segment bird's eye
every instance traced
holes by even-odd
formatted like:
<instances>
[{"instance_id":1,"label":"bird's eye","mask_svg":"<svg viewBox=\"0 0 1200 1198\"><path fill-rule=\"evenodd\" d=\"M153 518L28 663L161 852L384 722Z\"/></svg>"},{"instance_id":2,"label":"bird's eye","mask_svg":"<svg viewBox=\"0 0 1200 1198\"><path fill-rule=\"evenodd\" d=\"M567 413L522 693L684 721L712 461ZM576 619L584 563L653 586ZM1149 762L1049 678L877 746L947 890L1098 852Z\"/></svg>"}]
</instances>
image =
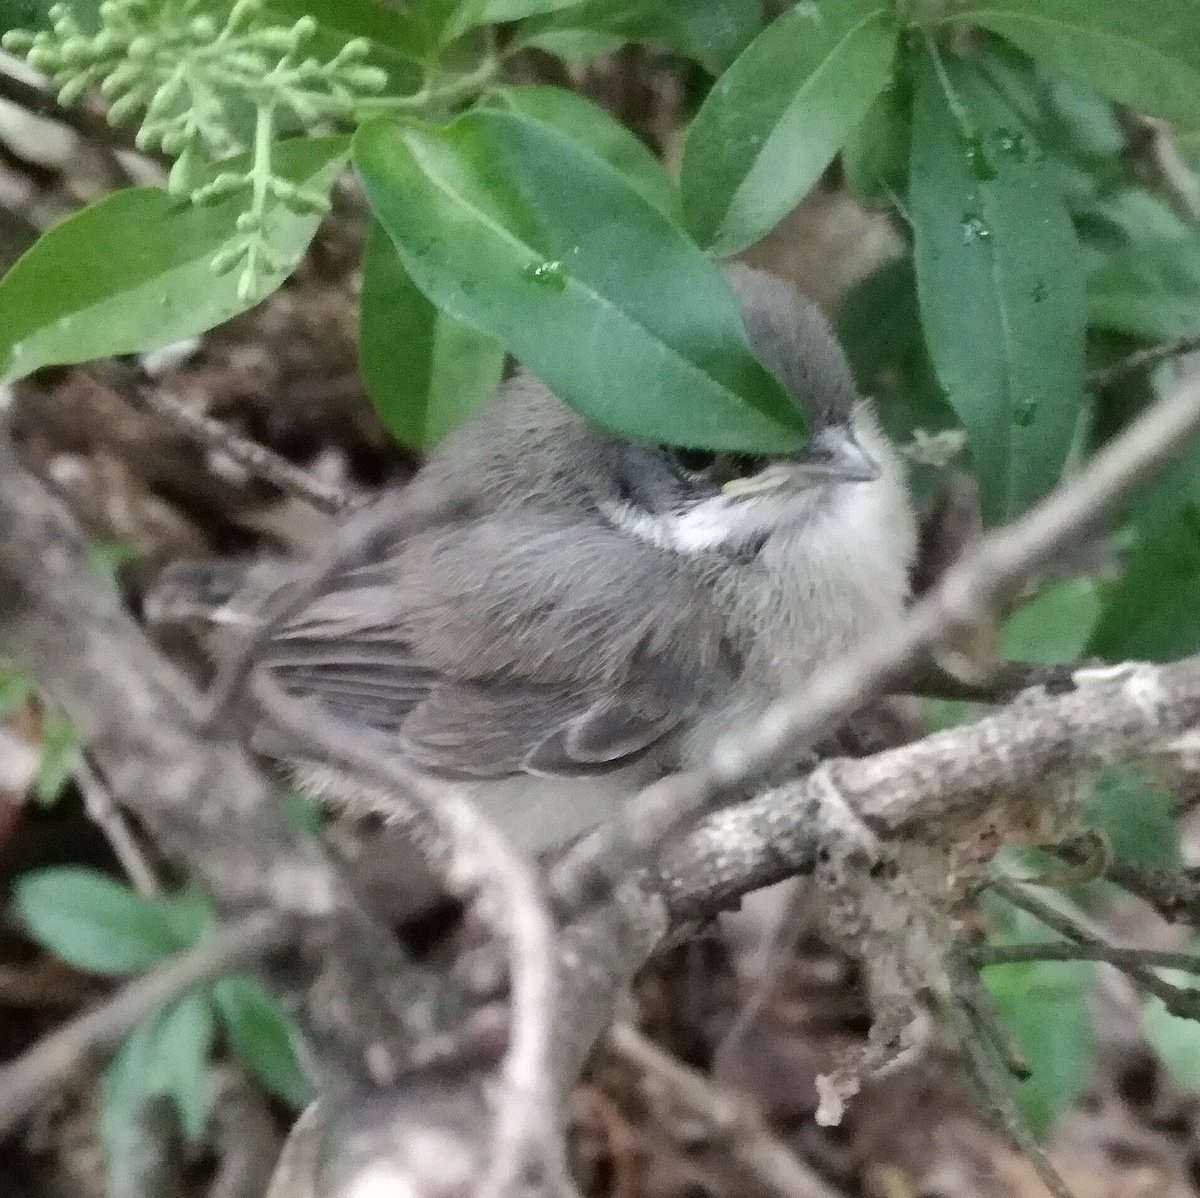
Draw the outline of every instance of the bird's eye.
<instances>
[{"instance_id":1,"label":"bird's eye","mask_svg":"<svg viewBox=\"0 0 1200 1198\"><path fill-rule=\"evenodd\" d=\"M671 447L663 447L668 454L680 468L690 473L699 474L711 468L717 460L717 455L711 451Z\"/></svg>"},{"instance_id":2,"label":"bird's eye","mask_svg":"<svg viewBox=\"0 0 1200 1198\"><path fill-rule=\"evenodd\" d=\"M740 453L729 455L728 460L729 473L732 477L741 479L751 477L757 474L767 465L768 459L762 455Z\"/></svg>"}]
</instances>

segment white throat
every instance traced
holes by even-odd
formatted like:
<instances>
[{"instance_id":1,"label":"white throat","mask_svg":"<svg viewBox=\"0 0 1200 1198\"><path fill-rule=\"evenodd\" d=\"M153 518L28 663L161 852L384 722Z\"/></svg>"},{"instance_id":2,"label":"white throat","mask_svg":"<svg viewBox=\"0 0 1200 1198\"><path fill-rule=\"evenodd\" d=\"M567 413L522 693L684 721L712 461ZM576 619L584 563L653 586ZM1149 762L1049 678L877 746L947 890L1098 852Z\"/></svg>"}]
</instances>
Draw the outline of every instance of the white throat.
<instances>
[{"instance_id":1,"label":"white throat","mask_svg":"<svg viewBox=\"0 0 1200 1198\"><path fill-rule=\"evenodd\" d=\"M795 496L789 500L773 495L734 498L718 494L676 512L650 513L629 503L609 501L602 503L602 509L617 527L657 546L688 554L696 554L721 548L735 548L773 530L795 513Z\"/></svg>"}]
</instances>

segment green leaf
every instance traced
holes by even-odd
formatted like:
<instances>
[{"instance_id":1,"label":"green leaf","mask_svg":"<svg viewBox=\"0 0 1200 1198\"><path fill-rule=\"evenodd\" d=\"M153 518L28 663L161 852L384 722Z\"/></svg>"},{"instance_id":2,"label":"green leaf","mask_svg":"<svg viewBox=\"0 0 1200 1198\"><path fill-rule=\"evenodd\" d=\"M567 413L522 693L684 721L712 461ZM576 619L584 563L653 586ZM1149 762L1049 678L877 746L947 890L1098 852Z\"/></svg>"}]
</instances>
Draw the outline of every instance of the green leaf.
<instances>
[{"instance_id":1,"label":"green leaf","mask_svg":"<svg viewBox=\"0 0 1200 1198\"><path fill-rule=\"evenodd\" d=\"M1145 772L1135 767L1126 766L1104 771L1096 780L1093 795L1085 817L1087 824L1104 834L1115 857L1121 861L1156 867L1176 868L1182 863L1179 836L1175 821L1175 801L1170 795L1156 788Z\"/></svg>"},{"instance_id":2,"label":"green leaf","mask_svg":"<svg viewBox=\"0 0 1200 1198\"><path fill-rule=\"evenodd\" d=\"M937 59L925 52L918 65L909 195L914 225L916 273L923 328L938 376L970 439L985 517L990 524L1013 517L1047 493L1057 483L1076 434L1082 402L1085 317L1081 257L1071 221L1041 153L1016 114L971 64L948 57L941 78Z\"/></svg>"},{"instance_id":3,"label":"green leaf","mask_svg":"<svg viewBox=\"0 0 1200 1198\"><path fill-rule=\"evenodd\" d=\"M158 1097L171 1101L186 1139L196 1143L204 1133L208 1112L207 1066L213 1040L214 1022L208 998L203 992L192 992L143 1021L125 1041L106 1070L101 1089L100 1130L111 1194L141 1192L130 1187L144 1153L142 1143L147 1133L145 1115L147 1103Z\"/></svg>"},{"instance_id":4,"label":"green leaf","mask_svg":"<svg viewBox=\"0 0 1200 1198\"><path fill-rule=\"evenodd\" d=\"M1185 1091L1192 1093L1200 1089L1200 1024L1194 1020L1173 1015L1169 1012L1161 999L1150 997L1143 1004L1143 1025L1148 1041L1176 1084ZM1180 980L1178 984L1195 987L1197 981L1193 976Z\"/></svg>"},{"instance_id":5,"label":"green leaf","mask_svg":"<svg viewBox=\"0 0 1200 1198\"><path fill-rule=\"evenodd\" d=\"M1046 66L1083 79L1108 96L1148 114L1195 124L1200 118L1200 45L1197 38L1197 12L1194 0L1157 0L1152 8L1122 0L969 0L949 10L949 19L984 26L1008 40Z\"/></svg>"},{"instance_id":6,"label":"green leaf","mask_svg":"<svg viewBox=\"0 0 1200 1198\"><path fill-rule=\"evenodd\" d=\"M464 6L471 10L471 23L494 23L519 20L535 15L559 11L577 6L581 0L477 0Z\"/></svg>"},{"instance_id":7,"label":"green leaf","mask_svg":"<svg viewBox=\"0 0 1200 1198\"><path fill-rule=\"evenodd\" d=\"M862 392L876 399L886 431L899 445L908 442L917 429L932 432L960 427L940 388L920 328L913 260L907 256L890 259L855 285L844 298L837 319L837 331Z\"/></svg>"},{"instance_id":8,"label":"green leaf","mask_svg":"<svg viewBox=\"0 0 1200 1198\"><path fill-rule=\"evenodd\" d=\"M894 204L906 194L912 132L912 81L902 59L892 79L873 100L865 116L848 136L841 150L842 171L848 190L868 203L880 205Z\"/></svg>"},{"instance_id":9,"label":"green leaf","mask_svg":"<svg viewBox=\"0 0 1200 1198\"><path fill-rule=\"evenodd\" d=\"M1110 188L1090 201L1078 217L1085 251L1089 321L1095 326L1154 340L1166 340L1200 331L1200 243L1193 226L1176 214L1165 201L1137 187Z\"/></svg>"},{"instance_id":10,"label":"green leaf","mask_svg":"<svg viewBox=\"0 0 1200 1198\"><path fill-rule=\"evenodd\" d=\"M1093 962L1035 962L988 967L982 974L1004 1021L1033 1068L1032 1077L1016 1086L1017 1103L1034 1134L1042 1138L1082 1093L1090 1077L1095 1057L1095 1041L1087 1005L1094 978Z\"/></svg>"},{"instance_id":11,"label":"green leaf","mask_svg":"<svg viewBox=\"0 0 1200 1198\"><path fill-rule=\"evenodd\" d=\"M42 723L42 737L38 770L34 783L33 793L37 804L49 807L59 798L72 774L80 742L75 725L67 718L54 714L45 714Z\"/></svg>"},{"instance_id":12,"label":"green leaf","mask_svg":"<svg viewBox=\"0 0 1200 1198\"><path fill-rule=\"evenodd\" d=\"M889 78L898 33L890 7L877 0L822 0L792 7L767 27L714 85L692 123L684 147L681 184L686 224L700 242L718 255L732 254L760 239L803 198L862 119Z\"/></svg>"},{"instance_id":13,"label":"green leaf","mask_svg":"<svg viewBox=\"0 0 1200 1198\"><path fill-rule=\"evenodd\" d=\"M762 19L762 0L584 0L558 11L525 21L515 39L515 47L538 46L551 52L562 52L563 38L583 35L591 49L602 43L610 49L624 41L659 41L700 64L712 74L719 74L744 48L756 34Z\"/></svg>"},{"instance_id":14,"label":"green leaf","mask_svg":"<svg viewBox=\"0 0 1200 1198\"><path fill-rule=\"evenodd\" d=\"M255 980L242 974L219 979L212 988L212 995L231 1050L253 1073L270 1093L297 1109L304 1107L314 1096L313 1086L300 1068L295 1047L297 1038L289 1020L275 999Z\"/></svg>"},{"instance_id":15,"label":"green leaf","mask_svg":"<svg viewBox=\"0 0 1200 1198\"><path fill-rule=\"evenodd\" d=\"M502 378L505 352L497 342L438 310L414 284L387 233L373 220L365 247L360 312L359 347L361 375L370 401L385 424L401 442L425 450L436 444L449 430L493 396Z\"/></svg>"},{"instance_id":16,"label":"green leaf","mask_svg":"<svg viewBox=\"0 0 1200 1198\"><path fill-rule=\"evenodd\" d=\"M11 666L0 666L0 717L7 716L27 703L33 694L34 686L32 677L22 668Z\"/></svg>"},{"instance_id":17,"label":"green leaf","mask_svg":"<svg viewBox=\"0 0 1200 1198\"><path fill-rule=\"evenodd\" d=\"M1046 663L1075 661L1084 653L1099 614L1100 602L1096 581L1081 576L1050 584L1009 618L1001 630L999 641L1000 655L1005 658Z\"/></svg>"},{"instance_id":18,"label":"green leaf","mask_svg":"<svg viewBox=\"0 0 1200 1198\"><path fill-rule=\"evenodd\" d=\"M679 216L679 198L675 187L662 165L641 139L599 107L574 92L548 85L528 85L497 88L488 96L488 104L504 108L549 125L574 139L623 174L629 183L650 203L664 213L675 218Z\"/></svg>"},{"instance_id":19,"label":"green leaf","mask_svg":"<svg viewBox=\"0 0 1200 1198\"><path fill-rule=\"evenodd\" d=\"M576 63L584 64L589 63L600 57L617 51L626 42L623 36L599 30L544 27L525 30L519 40L519 49L538 49Z\"/></svg>"},{"instance_id":20,"label":"green leaf","mask_svg":"<svg viewBox=\"0 0 1200 1198\"><path fill-rule=\"evenodd\" d=\"M369 201L413 279L441 310L496 338L565 401L600 425L631 438L734 451L781 451L803 442L803 416L779 384L752 356L735 299L716 266L612 168L557 131L516 114L483 111L469 113L443 128L372 122L358 130L353 155Z\"/></svg>"},{"instance_id":21,"label":"green leaf","mask_svg":"<svg viewBox=\"0 0 1200 1198\"><path fill-rule=\"evenodd\" d=\"M143 898L127 887L94 870L77 867L53 867L22 875L14 885L14 909L31 937L46 949L78 969L103 974L118 974L145 969L190 943L181 937L179 922L182 899Z\"/></svg>"},{"instance_id":22,"label":"green leaf","mask_svg":"<svg viewBox=\"0 0 1200 1198\"><path fill-rule=\"evenodd\" d=\"M235 236L235 223L246 202L241 194L207 208L182 203L157 188L134 188L115 192L48 230L0 280L0 361L5 379L17 379L44 365L70 363L153 348L200 333L249 308L276 289L299 260L319 224L319 215L298 215L279 205L269 211L266 237L283 264L277 269L264 268L254 294L238 299L238 272L216 275L209 264L218 250ZM348 147L346 137L289 140L275 146L275 168L282 177L313 191L327 191L344 165ZM221 170L239 169L226 162Z\"/></svg>"},{"instance_id":23,"label":"green leaf","mask_svg":"<svg viewBox=\"0 0 1200 1198\"><path fill-rule=\"evenodd\" d=\"M1089 652L1116 661L1131 659L1169 661L1200 650L1200 610L1194 599L1200 580L1200 454L1191 453L1133 505L1120 577L1102 591L1103 612L1089 644Z\"/></svg>"}]
</instances>

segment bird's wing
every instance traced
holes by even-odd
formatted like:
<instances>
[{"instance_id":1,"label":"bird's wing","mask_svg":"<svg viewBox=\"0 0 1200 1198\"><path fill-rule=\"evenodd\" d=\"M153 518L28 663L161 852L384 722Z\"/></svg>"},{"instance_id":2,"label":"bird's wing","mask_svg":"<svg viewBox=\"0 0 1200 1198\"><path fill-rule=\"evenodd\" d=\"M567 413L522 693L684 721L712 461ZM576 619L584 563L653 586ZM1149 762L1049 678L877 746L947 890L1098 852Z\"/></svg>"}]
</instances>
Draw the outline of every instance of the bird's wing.
<instances>
[{"instance_id":1,"label":"bird's wing","mask_svg":"<svg viewBox=\"0 0 1200 1198\"><path fill-rule=\"evenodd\" d=\"M275 635L263 663L291 694L319 701L341 721L395 736L397 748L415 765L444 776L484 778L526 772L556 776L586 776L624 766L663 738L720 685L731 669L711 595L681 558L623 536L604 525L533 513L505 514L413 537L385 567L366 567L320 598Z\"/></svg>"}]
</instances>

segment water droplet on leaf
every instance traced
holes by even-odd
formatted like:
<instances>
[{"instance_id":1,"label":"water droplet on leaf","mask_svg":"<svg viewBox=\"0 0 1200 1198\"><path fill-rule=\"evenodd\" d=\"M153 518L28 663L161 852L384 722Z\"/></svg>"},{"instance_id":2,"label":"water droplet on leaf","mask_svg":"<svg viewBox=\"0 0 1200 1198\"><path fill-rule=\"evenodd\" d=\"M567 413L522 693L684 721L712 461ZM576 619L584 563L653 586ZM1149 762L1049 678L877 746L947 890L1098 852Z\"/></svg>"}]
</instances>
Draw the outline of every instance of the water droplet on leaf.
<instances>
[{"instance_id":1,"label":"water droplet on leaf","mask_svg":"<svg viewBox=\"0 0 1200 1198\"><path fill-rule=\"evenodd\" d=\"M997 172L988 154L982 136L976 132L964 137L964 153L969 167L973 175L981 181L990 181L996 177Z\"/></svg>"},{"instance_id":2,"label":"water droplet on leaf","mask_svg":"<svg viewBox=\"0 0 1200 1198\"><path fill-rule=\"evenodd\" d=\"M1014 412L1014 422L1021 427L1027 427L1032 424L1036 416L1038 408L1038 401L1029 397L1019 403Z\"/></svg>"},{"instance_id":3,"label":"water droplet on leaf","mask_svg":"<svg viewBox=\"0 0 1200 1198\"><path fill-rule=\"evenodd\" d=\"M980 242L985 242L991 238L992 231L979 214L974 212L967 212L963 214L961 227L965 243Z\"/></svg>"},{"instance_id":4,"label":"water droplet on leaf","mask_svg":"<svg viewBox=\"0 0 1200 1198\"><path fill-rule=\"evenodd\" d=\"M996 129L994 138L997 149L1003 154L1020 162L1027 161L1030 156L1030 140L1022 131L1005 128Z\"/></svg>"},{"instance_id":5,"label":"water droplet on leaf","mask_svg":"<svg viewBox=\"0 0 1200 1198\"><path fill-rule=\"evenodd\" d=\"M522 271L522 275L526 280L551 290L562 291L567 284L561 261L545 261L540 263L527 265Z\"/></svg>"},{"instance_id":6,"label":"water droplet on leaf","mask_svg":"<svg viewBox=\"0 0 1200 1198\"><path fill-rule=\"evenodd\" d=\"M1034 303L1042 303L1048 296L1048 290L1044 282L1039 280L1034 285L1030 293L1032 299Z\"/></svg>"}]
</instances>

